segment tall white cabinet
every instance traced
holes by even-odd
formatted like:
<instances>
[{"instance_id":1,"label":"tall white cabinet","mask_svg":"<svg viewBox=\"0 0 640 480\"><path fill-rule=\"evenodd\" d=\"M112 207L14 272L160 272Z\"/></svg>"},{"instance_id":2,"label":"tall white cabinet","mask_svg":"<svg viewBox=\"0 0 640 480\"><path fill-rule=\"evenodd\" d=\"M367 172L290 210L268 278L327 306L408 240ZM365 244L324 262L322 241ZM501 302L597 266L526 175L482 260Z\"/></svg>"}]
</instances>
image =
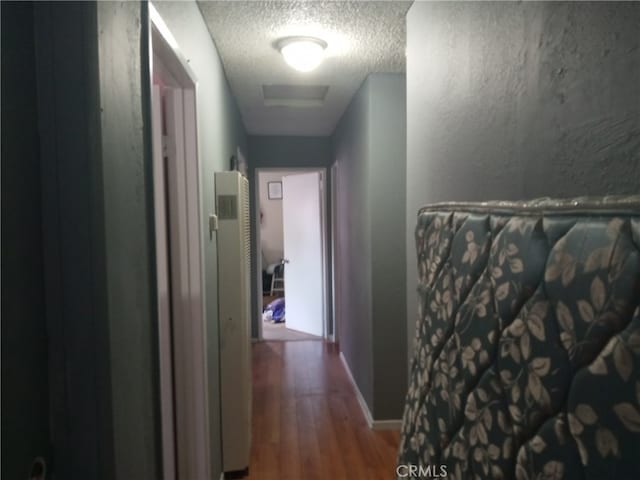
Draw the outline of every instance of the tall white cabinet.
<instances>
[{"instance_id":1,"label":"tall white cabinet","mask_svg":"<svg viewBox=\"0 0 640 480\"><path fill-rule=\"evenodd\" d=\"M251 398L250 281L250 225L248 180L238 172L220 172L215 174L216 207L218 218L217 240L218 246L218 272L221 390L223 468L225 472L244 470L249 466L251 435Z\"/></svg>"}]
</instances>

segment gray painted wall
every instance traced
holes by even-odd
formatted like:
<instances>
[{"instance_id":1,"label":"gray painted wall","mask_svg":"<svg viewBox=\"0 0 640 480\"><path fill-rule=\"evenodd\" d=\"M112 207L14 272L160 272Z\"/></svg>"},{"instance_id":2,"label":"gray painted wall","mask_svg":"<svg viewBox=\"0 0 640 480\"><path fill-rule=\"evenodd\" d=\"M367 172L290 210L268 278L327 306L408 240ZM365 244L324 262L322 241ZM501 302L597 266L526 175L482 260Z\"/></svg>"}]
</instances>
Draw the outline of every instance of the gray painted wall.
<instances>
[{"instance_id":1,"label":"gray painted wall","mask_svg":"<svg viewBox=\"0 0 640 480\"><path fill-rule=\"evenodd\" d=\"M97 2L98 44L98 86L100 142L96 153L101 160L91 172L90 192L97 205L101 204L103 218L94 217L95 242L104 252L96 252L95 263L105 262L96 270L104 277L104 287L99 283L97 296L105 301L108 324L111 397L114 467L113 478L159 478L161 470L157 331L156 327L155 258L154 242L152 159L150 145L149 64L147 60L148 16L146 3L129 3Z\"/></svg>"},{"instance_id":2,"label":"gray painted wall","mask_svg":"<svg viewBox=\"0 0 640 480\"><path fill-rule=\"evenodd\" d=\"M638 193L640 188L640 5L636 3L595 2L451 3L415 2L408 13L407 22L407 275L408 335L413 337L416 314L416 264L413 232L418 208L425 203L448 200L522 199L542 196L567 197L571 196Z\"/></svg>"},{"instance_id":3,"label":"gray painted wall","mask_svg":"<svg viewBox=\"0 0 640 480\"><path fill-rule=\"evenodd\" d=\"M214 172L228 170L230 157L235 154L238 147L247 154L247 139L235 100L231 93L220 58L196 2L184 2L155 2L154 5L167 25L198 81L197 100L199 157L201 164L202 228L205 263L205 316L207 324L209 411L212 469L213 478L218 478L221 471L221 438L219 360L218 298L217 250L216 235L209 239L208 213L215 213Z\"/></svg>"},{"instance_id":4,"label":"gray painted wall","mask_svg":"<svg viewBox=\"0 0 640 480\"><path fill-rule=\"evenodd\" d=\"M48 356L46 335L42 230L40 161L39 149L33 20L33 7L30 3L1 2L1 10L2 132L1 147L2 167L1 182L2 234L1 272L2 280L1 326L2 406L2 478L27 478L33 458L41 456L50 462L49 421Z\"/></svg>"},{"instance_id":5,"label":"gray painted wall","mask_svg":"<svg viewBox=\"0 0 640 480\"><path fill-rule=\"evenodd\" d=\"M252 286L252 338L258 338L258 325L261 315L257 307L257 296L263 294L257 290L256 280L258 273L257 261L258 249L256 234L257 227L255 206L260 202L256 195L256 176L255 169L260 168L276 168L281 169L314 167L327 169L332 163L332 146L330 137L280 136L268 136L250 135L248 139L249 148L248 161L248 174L250 189L251 204L250 209L251 221L251 246L252 260L251 264ZM329 206L331 195L331 186L328 171L325 170L327 202L325 206L327 225L327 242L328 256L326 268L328 281L331 277L331 245L330 238L331 212ZM332 324L331 312L328 312L328 323ZM332 301L330 288L328 288L329 302Z\"/></svg>"},{"instance_id":6,"label":"gray painted wall","mask_svg":"<svg viewBox=\"0 0 640 480\"><path fill-rule=\"evenodd\" d=\"M406 351L405 228L406 101L405 75L375 74L369 76L355 96L334 132L335 160L338 166L336 185L337 200L336 239L336 304L340 345L357 384L375 420L400 419L407 382L405 373Z\"/></svg>"},{"instance_id":7,"label":"gray painted wall","mask_svg":"<svg viewBox=\"0 0 640 480\"><path fill-rule=\"evenodd\" d=\"M332 152L331 137L280 136L270 136L250 135L249 140L249 174L257 168L283 168L306 167L329 167L332 160Z\"/></svg>"},{"instance_id":8,"label":"gray painted wall","mask_svg":"<svg viewBox=\"0 0 640 480\"><path fill-rule=\"evenodd\" d=\"M337 164L336 181L335 261L336 271L336 326L341 350L362 395L371 412L374 408L373 393L373 340L371 274L371 206L369 202L371 135L369 120L371 107L371 84L367 79L355 95L334 131L335 160Z\"/></svg>"},{"instance_id":9,"label":"gray painted wall","mask_svg":"<svg viewBox=\"0 0 640 480\"><path fill-rule=\"evenodd\" d=\"M52 423L51 439L56 452L56 472L62 478L160 478L158 386L153 207L150 143L147 4L134 2L36 4L36 46L43 189L44 254ZM198 97L199 154L202 161L203 225L214 204L213 171L225 169L238 146L246 152L246 136L213 44L195 3L162 4L158 7L199 80ZM204 229L206 264L206 307L213 473L217 479L221 469L220 454L216 247Z\"/></svg>"},{"instance_id":10,"label":"gray painted wall","mask_svg":"<svg viewBox=\"0 0 640 480\"><path fill-rule=\"evenodd\" d=\"M373 333L374 406L373 414L375 419L399 419L402 415L407 382L404 370L407 352L406 333L406 290L405 239L402 233L406 231L404 214L405 210L406 172L406 79L404 75L374 74L368 79L371 85L370 124L371 140L370 155L369 197L371 221L371 290Z\"/></svg>"},{"instance_id":11,"label":"gray painted wall","mask_svg":"<svg viewBox=\"0 0 640 480\"><path fill-rule=\"evenodd\" d=\"M35 5L39 124L41 153L45 283L51 402L51 440L55 453L56 478L160 478L156 335L152 230L150 170L144 87L149 81L144 43L147 34L144 3L87 3L39 4Z\"/></svg>"}]
</instances>

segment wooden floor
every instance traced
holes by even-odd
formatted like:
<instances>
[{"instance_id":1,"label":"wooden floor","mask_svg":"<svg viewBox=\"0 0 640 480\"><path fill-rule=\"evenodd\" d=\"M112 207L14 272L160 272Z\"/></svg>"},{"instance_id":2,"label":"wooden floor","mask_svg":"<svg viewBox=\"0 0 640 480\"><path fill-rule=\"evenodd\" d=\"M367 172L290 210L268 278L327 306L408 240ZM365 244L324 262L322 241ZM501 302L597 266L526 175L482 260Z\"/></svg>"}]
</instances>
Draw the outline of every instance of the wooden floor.
<instances>
[{"instance_id":1,"label":"wooden floor","mask_svg":"<svg viewBox=\"0 0 640 480\"><path fill-rule=\"evenodd\" d=\"M321 341L296 341L292 342L262 342L253 344L253 431L251 461L247 479L254 480L378 480L394 479L399 431L374 431L369 429L335 346Z\"/></svg>"}]
</instances>

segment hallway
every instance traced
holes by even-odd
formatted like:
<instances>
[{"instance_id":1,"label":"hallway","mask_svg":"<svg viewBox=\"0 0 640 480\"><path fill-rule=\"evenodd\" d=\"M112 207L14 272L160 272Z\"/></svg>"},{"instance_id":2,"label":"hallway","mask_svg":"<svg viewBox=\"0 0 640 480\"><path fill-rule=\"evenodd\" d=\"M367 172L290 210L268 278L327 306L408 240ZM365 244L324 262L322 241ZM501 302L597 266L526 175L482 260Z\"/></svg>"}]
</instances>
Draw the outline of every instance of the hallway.
<instances>
[{"instance_id":1,"label":"hallway","mask_svg":"<svg viewBox=\"0 0 640 480\"><path fill-rule=\"evenodd\" d=\"M381 480L393 477L399 437L399 431L369 429L364 418L353 387L340 359L337 346L317 341L298 341L294 342L262 342L253 344L253 385L252 452L248 480L353 479Z\"/></svg>"},{"instance_id":2,"label":"hallway","mask_svg":"<svg viewBox=\"0 0 640 480\"><path fill-rule=\"evenodd\" d=\"M430 372L413 369L414 359L434 370L441 345L430 350L426 294L434 295L440 312L478 313L468 305L475 296L461 295L459 286L488 280L496 292L497 270L483 269L456 280L449 273L466 272L443 254L475 250L490 254L497 229L507 223L505 213L475 223L475 207L459 217L448 211L433 221L434 232L417 235L425 205L638 195L640 178L640 2L454 2L389 0L2 2L2 478L35 480L223 480L225 471L243 471L249 465L247 480L396 479L396 458L403 466L437 459L399 455L399 430L374 430L369 425L398 427L408 404L404 444L430 447L439 437L434 427L429 438L416 419L414 379L431 379ZM319 208L321 227L321 279L305 262L317 254L290 258L282 225L278 246L265 240L284 215L286 202L305 207L282 172L321 172L312 192L314 218ZM322 317L322 330L301 328L290 288L287 293L286 323L263 322L263 292L271 292L269 266L287 262L287 283L323 296L308 312ZM593 297L593 315L584 313L583 299L566 308L593 321L615 289L598 287L583 298ZM603 424L580 420L603 446ZM524 278L526 259L508 263L512 275ZM542 250L565 246L557 241L529 242ZM451 441L449 420L432 422ZM454 287L455 306L444 305L445 288ZM474 239L455 235L468 219ZM542 221L531 233L546 234L555 223ZM572 276L581 269L575 257L565 265ZM617 456L611 441L602 456L607 462ZM513 396L528 404L522 387ZM501 316L503 300L489 313Z\"/></svg>"}]
</instances>

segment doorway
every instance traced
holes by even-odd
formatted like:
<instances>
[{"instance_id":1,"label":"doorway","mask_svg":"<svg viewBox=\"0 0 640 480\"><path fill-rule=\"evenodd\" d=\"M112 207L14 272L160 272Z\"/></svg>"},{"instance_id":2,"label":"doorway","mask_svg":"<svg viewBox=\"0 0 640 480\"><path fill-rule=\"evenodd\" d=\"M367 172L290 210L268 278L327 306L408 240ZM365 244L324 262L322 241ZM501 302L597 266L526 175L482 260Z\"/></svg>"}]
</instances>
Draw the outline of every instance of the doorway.
<instances>
[{"instance_id":1,"label":"doorway","mask_svg":"<svg viewBox=\"0 0 640 480\"><path fill-rule=\"evenodd\" d=\"M203 290L204 281L201 227L200 170L197 145L196 78L178 48L177 43L153 5L149 4L151 25L150 32L150 68L152 73L151 100L157 295L162 437L163 480L173 480L177 478L210 478L210 454L207 403L206 359Z\"/></svg>"},{"instance_id":2,"label":"doorway","mask_svg":"<svg viewBox=\"0 0 640 480\"><path fill-rule=\"evenodd\" d=\"M288 169L256 169L256 183L257 245L258 285L259 339L269 341L320 340L326 337L327 328L326 255L325 169L292 168Z\"/></svg>"}]
</instances>

